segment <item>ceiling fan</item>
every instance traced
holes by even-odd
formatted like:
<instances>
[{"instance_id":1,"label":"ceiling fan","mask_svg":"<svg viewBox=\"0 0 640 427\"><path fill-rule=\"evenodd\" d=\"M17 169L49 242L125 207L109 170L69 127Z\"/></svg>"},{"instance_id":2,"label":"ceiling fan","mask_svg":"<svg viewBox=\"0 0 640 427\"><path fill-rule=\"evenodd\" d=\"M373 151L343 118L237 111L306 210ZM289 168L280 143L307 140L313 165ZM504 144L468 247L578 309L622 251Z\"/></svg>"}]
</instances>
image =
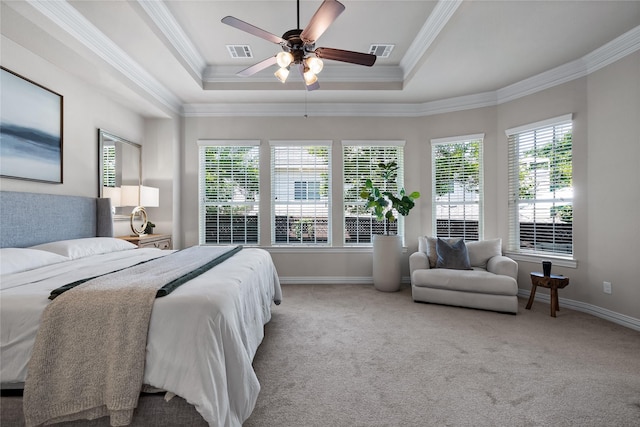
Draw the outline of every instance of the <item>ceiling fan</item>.
<instances>
[{"instance_id":1,"label":"ceiling fan","mask_svg":"<svg viewBox=\"0 0 640 427\"><path fill-rule=\"evenodd\" d=\"M325 47L315 47L316 41L345 9L343 4L335 0L324 0L311 19L306 28L300 30L300 1L297 0L297 28L285 32L282 37L277 36L232 16L224 17L221 22L266 40L280 45L283 51L249 67L237 73L238 76L247 77L276 64L280 67L274 75L284 84L288 76L291 64L296 65L303 77L307 90L311 91L320 88L316 76L323 68L322 59L326 59L367 66L372 66L376 60L376 55Z\"/></svg>"}]
</instances>

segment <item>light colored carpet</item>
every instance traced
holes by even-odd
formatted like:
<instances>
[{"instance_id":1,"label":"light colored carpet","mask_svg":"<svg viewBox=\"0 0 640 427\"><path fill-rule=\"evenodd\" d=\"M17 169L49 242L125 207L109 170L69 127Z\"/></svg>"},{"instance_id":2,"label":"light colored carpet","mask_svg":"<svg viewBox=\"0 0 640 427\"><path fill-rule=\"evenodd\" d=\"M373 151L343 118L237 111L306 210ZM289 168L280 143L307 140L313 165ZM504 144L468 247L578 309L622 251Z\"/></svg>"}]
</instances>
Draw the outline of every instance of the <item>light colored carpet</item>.
<instances>
[{"instance_id":1,"label":"light colored carpet","mask_svg":"<svg viewBox=\"0 0 640 427\"><path fill-rule=\"evenodd\" d=\"M548 304L535 302L531 311L523 309L527 301L521 300L518 314L514 315L412 302L409 287L395 293L382 293L367 285L283 285L283 304L273 308L273 318L266 328L266 336L253 362L262 387L256 408L244 427L270 426L640 426L640 332L583 313L561 308L556 318L550 318Z\"/></svg>"}]
</instances>

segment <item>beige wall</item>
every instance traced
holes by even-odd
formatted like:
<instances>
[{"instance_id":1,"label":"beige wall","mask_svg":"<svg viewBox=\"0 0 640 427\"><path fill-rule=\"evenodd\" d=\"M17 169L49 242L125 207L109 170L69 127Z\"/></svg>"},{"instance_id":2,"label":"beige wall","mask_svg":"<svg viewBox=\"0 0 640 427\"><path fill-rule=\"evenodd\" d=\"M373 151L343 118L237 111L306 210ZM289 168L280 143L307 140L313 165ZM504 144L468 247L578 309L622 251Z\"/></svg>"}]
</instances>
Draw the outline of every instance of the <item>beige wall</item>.
<instances>
[{"instance_id":1,"label":"beige wall","mask_svg":"<svg viewBox=\"0 0 640 427\"><path fill-rule=\"evenodd\" d=\"M636 218L640 208L639 172L640 168L640 82L640 51L587 76L498 106L416 118L303 117L297 118L184 118L184 149L182 163L182 230L185 245L198 244L197 179L197 139L259 139L265 147L270 139L309 139L334 140L334 154L343 139L405 140L406 189L420 191L422 196L406 221L406 252L404 256L404 277L408 275L408 254L416 249L418 235L431 233L431 192L430 139L484 132L485 188L485 238L501 237L506 244L508 234L507 213L507 146L506 129L570 113L574 116L574 229L576 268L554 266L553 272L571 277L571 285L563 290L561 297L588 304L625 316L640 319L640 266L639 259L640 226ZM343 281L347 282L368 281L371 275L371 256L369 251L336 248L327 250L317 249L271 250L279 273L284 280L303 282ZM519 287L527 292L530 287L529 272L541 270L537 259L535 262L520 261ZM263 167L262 187L263 201L269 190L268 171ZM340 200L339 176L333 182L333 200ZM613 294L602 293L603 280L613 282ZM334 228L334 245L340 245L340 228L338 223ZM268 230L268 213L263 216L263 231ZM268 244L269 236L262 236L262 244ZM637 184L619 186L621 182ZM625 206L616 210L610 206Z\"/></svg>"},{"instance_id":2,"label":"beige wall","mask_svg":"<svg viewBox=\"0 0 640 427\"><path fill-rule=\"evenodd\" d=\"M588 173L586 177L587 215L580 230L585 242L587 255L583 266L584 280L579 285L582 290L578 295L579 300L640 319L640 51L588 76L588 114L587 118L588 154L584 159L587 164ZM602 281L611 281L613 291L611 295L602 294Z\"/></svg>"},{"instance_id":3,"label":"beige wall","mask_svg":"<svg viewBox=\"0 0 640 427\"><path fill-rule=\"evenodd\" d=\"M0 178L2 190L95 196L98 192L96 129L102 128L143 145L143 183L161 188L161 207L149 209L150 218L157 223L159 232L173 233L177 248L198 244L197 143L198 138L225 139L260 139L266 151L269 139L328 139L334 141L334 161L338 161L342 139L405 140L406 189L421 191L422 196L406 221L406 252L404 256L404 276L408 275L407 255L416 249L418 235L431 233L431 198L430 139L484 132L485 184L485 237L507 238L507 157L505 129L568 113L574 113L575 256L578 268L554 267L554 271L571 277L571 285L561 292L562 297L640 320L640 225L637 214L640 210L640 79L640 52L635 53L588 76L499 106L416 118L301 117L297 118L196 118L144 119L6 38L2 37L2 65L64 95L64 184L56 185ZM272 255L282 279L304 282L342 281L346 282L371 281L371 255L370 250L333 249L272 250ZM519 283L521 290L529 290L529 271L539 270L539 263L521 261ZM269 188L268 171L266 166L262 171L263 206L267 209ZM340 180L337 176L333 183L333 200L341 200ZM603 294L603 280L613 282L613 295ZM334 228L334 245L342 241L338 223ZM268 213L263 215L263 231L268 230ZM262 235L262 244L268 244L269 235ZM340 212L339 205L334 204L334 212Z\"/></svg>"},{"instance_id":4,"label":"beige wall","mask_svg":"<svg viewBox=\"0 0 640 427\"><path fill-rule=\"evenodd\" d=\"M51 90L63 95L63 184L49 184L13 179L0 178L0 187L6 191L19 191L74 195L96 197L98 193L98 142L97 129L102 128L131 141L143 143L144 119L94 90L88 85L3 36L0 41L2 66Z\"/></svg>"},{"instance_id":5,"label":"beige wall","mask_svg":"<svg viewBox=\"0 0 640 427\"><path fill-rule=\"evenodd\" d=\"M183 210L182 217L184 245L198 244L197 179L198 150L197 139L258 139L266 150L270 140L301 138L306 139L333 140L333 164L341 161L341 140L405 140L405 187L410 191L421 191L416 207L406 219L405 226L407 252L404 257L404 275L408 277L408 254L416 249L418 235L429 233L431 228L430 140L434 138L484 132L488 135L485 144L489 153L495 152L495 107L480 110L453 113L444 115L416 118L358 118L354 117L264 118L186 118L184 128L184 144L182 195ZM280 275L284 278L293 278L306 281L340 280L347 281L371 281L371 250L293 248L273 250L272 254ZM333 176L333 204L334 220L339 217L341 211L339 202L342 197L341 176ZM489 196L490 205L486 231L486 236L496 236L494 198ZM262 200L268 200L269 188L269 165L262 165L261 190ZM261 243L268 246L269 240L269 210L267 203L260 223L266 225L262 228ZM342 237L340 221L333 226L333 246L341 246ZM485 181L494 187L497 178L494 173L488 172ZM494 162L491 157L488 162L490 172L495 169Z\"/></svg>"},{"instance_id":6,"label":"beige wall","mask_svg":"<svg viewBox=\"0 0 640 427\"><path fill-rule=\"evenodd\" d=\"M182 240L177 228L173 223L180 224L180 205L179 196L181 147L180 140L180 117L175 117L171 119L146 119L144 125L144 139L145 143L142 149L142 156L143 184L159 188L160 206L156 208L147 208L148 217L156 226L153 233L164 234L173 234L173 242L176 247L182 247Z\"/></svg>"}]
</instances>

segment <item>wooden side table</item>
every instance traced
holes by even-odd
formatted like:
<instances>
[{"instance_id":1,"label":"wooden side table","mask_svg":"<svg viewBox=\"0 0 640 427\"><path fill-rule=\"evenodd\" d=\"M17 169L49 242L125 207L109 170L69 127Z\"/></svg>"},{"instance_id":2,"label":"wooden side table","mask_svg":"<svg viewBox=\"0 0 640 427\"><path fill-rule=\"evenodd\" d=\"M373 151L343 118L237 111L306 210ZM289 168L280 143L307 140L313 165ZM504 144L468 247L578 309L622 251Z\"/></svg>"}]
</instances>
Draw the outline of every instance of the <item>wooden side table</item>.
<instances>
[{"instance_id":1,"label":"wooden side table","mask_svg":"<svg viewBox=\"0 0 640 427\"><path fill-rule=\"evenodd\" d=\"M146 234L148 235L136 236L119 236L118 238L128 241L136 245L140 248L151 248L168 249L172 249L172 239L171 235L157 234Z\"/></svg>"},{"instance_id":2,"label":"wooden side table","mask_svg":"<svg viewBox=\"0 0 640 427\"><path fill-rule=\"evenodd\" d=\"M530 296L525 309L530 309L534 300L536 290L538 286L550 289L550 295L551 299L550 308L551 317L556 317L556 312L559 311L558 293L558 289L561 289L565 287L569 284L569 279L568 277L556 275L546 276L542 273L538 272L531 272L531 280L532 284Z\"/></svg>"}]
</instances>

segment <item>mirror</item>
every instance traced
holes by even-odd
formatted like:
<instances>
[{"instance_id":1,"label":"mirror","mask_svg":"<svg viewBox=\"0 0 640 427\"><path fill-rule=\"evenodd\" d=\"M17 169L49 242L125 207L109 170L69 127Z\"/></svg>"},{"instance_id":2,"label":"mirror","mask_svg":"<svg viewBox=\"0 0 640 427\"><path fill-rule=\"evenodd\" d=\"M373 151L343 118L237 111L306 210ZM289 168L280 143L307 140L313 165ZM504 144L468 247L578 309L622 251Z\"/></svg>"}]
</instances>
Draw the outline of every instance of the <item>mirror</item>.
<instances>
[{"instance_id":1,"label":"mirror","mask_svg":"<svg viewBox=\"0 0 640 427\"><path fill-rule=\"evenodd\" d=\"M99 150L99 197L104 197L104 187L115 188L119 188L123 185L131 185L138 186L142 183L141 166L142 159L141 152L141 145L127 140L98 128ZM115 207L115 212L114 219L125 220L130 220L130 213L126 207Z\"/></svg>"}]
</instances>

